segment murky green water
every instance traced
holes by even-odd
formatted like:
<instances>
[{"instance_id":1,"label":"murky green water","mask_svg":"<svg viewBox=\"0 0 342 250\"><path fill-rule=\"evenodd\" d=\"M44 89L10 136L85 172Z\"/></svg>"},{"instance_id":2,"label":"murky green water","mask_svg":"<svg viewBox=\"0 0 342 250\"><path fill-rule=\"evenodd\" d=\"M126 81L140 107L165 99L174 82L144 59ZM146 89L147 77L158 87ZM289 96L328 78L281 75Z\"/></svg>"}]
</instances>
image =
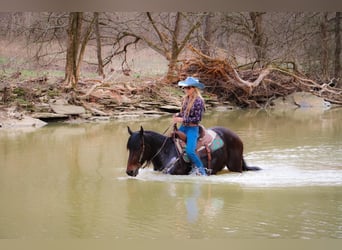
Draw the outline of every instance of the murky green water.
<instances>
[{"instance_id":1,"label":"murky green water","mask_svg":"<svg viewBox=\"0 0 342 250\"><path fill-rule=\"evenodd\" d=\"M128 136L127 124L135 131L142 125L147 129L162 133L170 124L170 117L146 120L74 125L53 125L28 133L0 130L0 238L56 239L73 238L148 239L223 239L268 238L294 239L342 238L342 108L333 110L310 112L301 109L294 112L235 111L206 114L203 124L207 127L217 125L229 127L238 133L245 143L245 160L251 165L263 167L261 172L228 173L207 177L185 176L169 176L154 172L149 168L143 169L136 178L127 177L125 173L127 157L126 144Z\"/></svg>"}]
</instances>

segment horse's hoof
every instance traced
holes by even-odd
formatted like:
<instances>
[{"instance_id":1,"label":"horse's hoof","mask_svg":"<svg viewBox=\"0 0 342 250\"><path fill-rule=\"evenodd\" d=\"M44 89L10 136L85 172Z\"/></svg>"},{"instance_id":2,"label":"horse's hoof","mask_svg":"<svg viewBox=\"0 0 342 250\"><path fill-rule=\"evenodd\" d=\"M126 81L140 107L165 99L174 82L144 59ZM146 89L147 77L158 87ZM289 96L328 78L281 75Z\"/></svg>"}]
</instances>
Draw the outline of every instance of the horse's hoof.
<instances>
[{"instance_id":1,"label":"horse's hoof","mask_svg":"<svg viewBox=\"0 0 342 250\"><path fill-rule=\"evenodd\" d=\"M209 177L212 173L212 169L205 168L206 173Z\"/></svg>"}]
</instances>

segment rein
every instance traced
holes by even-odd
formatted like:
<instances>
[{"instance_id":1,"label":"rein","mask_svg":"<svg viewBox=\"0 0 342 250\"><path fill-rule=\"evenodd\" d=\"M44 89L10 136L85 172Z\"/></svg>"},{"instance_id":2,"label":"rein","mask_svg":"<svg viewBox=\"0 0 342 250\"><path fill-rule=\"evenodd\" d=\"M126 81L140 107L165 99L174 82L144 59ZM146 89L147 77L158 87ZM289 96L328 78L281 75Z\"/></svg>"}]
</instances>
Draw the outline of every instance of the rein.
<instances>
[{"instance_id":1,"label":"rein","mask_svg":"<svg viewBox=\"0 0 342 250\"><path fill-rule=\"evenodd\" d=\"M144 136L142 136L142 140L143 144L142 146L142 150L139 157L139 164L141 164L141 167L144 168L148 166L156 156L160 154L160 153L163 149L165 145L168 138L169 137L165 137L165 138L162 145L158 151L154 154L152 158L143 165L141 162L142 162L142 160L145 150L145 143ZM166 129L163 133L164 136L166 132L170 129L171 125L170 126L166 128Z\"/></svg>"}]
</instances>

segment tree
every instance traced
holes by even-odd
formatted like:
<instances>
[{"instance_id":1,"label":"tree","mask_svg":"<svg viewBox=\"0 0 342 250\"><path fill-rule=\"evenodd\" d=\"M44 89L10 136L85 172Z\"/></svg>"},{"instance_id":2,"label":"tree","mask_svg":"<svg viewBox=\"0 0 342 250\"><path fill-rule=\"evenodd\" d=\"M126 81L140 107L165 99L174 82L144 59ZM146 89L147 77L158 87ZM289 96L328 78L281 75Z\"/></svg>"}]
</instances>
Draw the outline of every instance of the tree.
<instances>
[{"instance_id":1,"label":"tree","mask_svg":"<svg viewBox=\"0 0 342 250\"><path fill-rule=\"evenodd\" d=\"M211 52L210 51L210 46L212 43L213 37L213 33L212 24L213 26L212 19L212 14L210 13L205 13L205 17L204 18L202 27L203 31L203 38L200 40L202 41L200 45L201 49L201 52L206 55L210 56Z\"/></svg>"},{"instance_id":2,"label":"tree","mask_svg":"<svg viewBox=\"0 0 342 250\"><path fill-rule=\"evenodd\" d=\"M329 50L328 43L329 39L328 28L328 14L327 12L323 12L321 18L320 26L321 46L321 57L322 77L325 82L329 77L329 60L328 62L329 56Z\"/></svg>"},{"instance_id":3,"label":"tree","mask_svg":"<svg viewBox=\"0 0 342 250\"><path fill-rule=\"evenodd\" d=\"M342 79L340 79L341 75L341 64L340 60L341 54L341 34L340 29L341 29L340 25L341 19L341 12L336 12L335 17L335 51L334 56L335 54L334 63L334 76L338 81L338 87L342 88Z\"/></svg>"},{"instance_id":4,"label":"tree","mask_svg":"<svg viewBox=\"0 0 342 250\"><path fill-rule=\"evenodd\" d=\"M266 54L267 38L264 33L263 29L262 20L262 16L266 13L264 12L250 12L249 15L251 20L250 35L256 54L256 61L262 63L266 60Z\"/></svg>"},{"instance_id":5,"label":"tree","mask_svg":"<svg viewBox=\"0 0 342 250\"><path fill-rule=\"evenodd\" d=\"M169 13L155 13L148 12L144 13L138 13L134 16L130 18L125 16L126 21L116 22L116 25L113 26L117 33L113 47L119 47L112 56L121 53L127 53L127 47L138 42L142 42L158 53L165 57L168 62L168 71L166 77L166 81L173 82L178 79L177 73L178 65L178 58L186 46L191 40L195 31L200 27L203 15L182 13L183 12Z\"/></svg>"},{"instance_id":6,"label":"tree","mask_svg":"<svg viewBox=\"0 0 342 250\"><path fill-rule=\"evenodd\" d=\"M76 89L80 74L80 70L83 59L84 53L96 20L96 15L93 15L92 19L88 25L84 30L82 26L84 22L82 12L71 12L69 15L69 20L67 34L68 34L67 47L66 59L65 74L64 84L69 88Z\"/></svg>"},{"instance_id":7,"label":"tree","mask_svg":"<svg viewBox=\"0 0 342 250\"><path fill-rule=\"evenodd\" d=\"M249 61L255 62L259 62L260 66L264 64L267 58L267 54L266 54L268 43L268 39L267 34L264 27L263 20L263 16L267 13L263 12L251 12L247 13L243 12L232 12L228 13L221 13L221 21L218 25L220 26L219 31L220 36L225 36L227 41L223 42L223 45L227 46L230 40L232 42L234 47L239 51L243 50L244 56L248 57ZM250 53L249 51L253 51Z\"/></svg>"},{"instance_id":8,"label":"tree","mask_svg":"<svg viewBox=\"0 0 342 250\"><path fill-rule=\"evenodd\" d=\"M103 61L102 56L102 47L100 31L99 20L99 13L97 12L94 13L95 28L96 44L97 54L98 68L97 70L98 74L104 77Z\"/></svg>"}]
</instances>

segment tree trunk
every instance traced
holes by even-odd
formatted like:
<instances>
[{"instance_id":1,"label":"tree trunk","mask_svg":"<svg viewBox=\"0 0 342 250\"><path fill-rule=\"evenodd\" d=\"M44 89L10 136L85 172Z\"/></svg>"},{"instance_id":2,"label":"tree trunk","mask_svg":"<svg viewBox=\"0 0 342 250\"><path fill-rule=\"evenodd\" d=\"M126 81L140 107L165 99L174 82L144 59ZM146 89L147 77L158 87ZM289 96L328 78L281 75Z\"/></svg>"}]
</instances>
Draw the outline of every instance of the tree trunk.
<instances>
[{"instance_id":1,"label":"tree trunk","mask_svg":"<svg viewBox=\"0 0 342 250\"><path fill-rule=\"evenodd\" d=\"M82 38L82 24L83 12L72 12L69 16L68 40L67 49L66 67L65 74L65 79L64 83L68 89L69 88L76 89L77 85L79 79L81 66L87 43L91 34L95 20L95 15L89 25L85 31Z\"/></svg>"},{"instance_id":2,"label":"tree trunk","mask_svg":"<svg viewBox=\"0 0 342 250\"><path fill-rule=\"evenodd\" d=\"M262 15L265 13L259 12L250 12L249 14L252 21L252 41L255 49L256 55L256 60L261 66L264 61L265 61L266 53L266 47L265 49L266 44L262 26Z\"/></svg>"},{"instance_id":3,"label":"tree trunk","mask_svg":"<svg viewBox=\"0 0 342 250\"><path fill-rule=\"evenodd\" d=\"M67 32L68 34L67 53L66 57L65 78L64 83L68 89L69 88L75 89L78 81L77 68L77 60L79 48L79 43L81 34L82 22L82 12L73 12L69 14L69 23Z\"/></svg>"},{"instance_id":4,"label":"tree trunk","mask_svg":"<svg viewBox=\"0 0 342 250\"><path fill-rule=\"evenodd\" d=\"M178 40L180 32L181 16L180 12L177 12L174 26L172 39L171 50L171 54L169 59L168 57L169 63L168 67L167 78L166 76L168 82L173 82L177 80L178 78L177 72L178 72L177 60L180 52L178 45Z\"/></svg>"},{"instance_id":5,"label":"tree trunk","mask_svg":"<svg viewBox=\"0 0 342 250\"><path fill-rule=\"evenodd\" d=\"M210 13L206 13L206 15L204 19L203 28L203 39L201 45L201 52L206 55L209 56L210 56L210 43L212 40L212 28L211 17Z\"/></svg>"},{"instance_id":6,"label":"tree trunk","mask_svg":"<svg viewBox=\"0 0 342 250\"><path fill-rule=\"evenodd\" d=\"M326 11L321 18L320 26L321 46L321 66L323 82L328 80L329 73L328 48L328 30L327 32L328 26L327 28L328 20L328 14Z\"/></svg>"},{"instance_id":7,"label":"tree trunk","mask_svg":"<svg viewBox=\"0 0 342 250\"><path fill-rule=\"evenodd\" d=\"M181 52L189 42L194 31L199 28L201 22L199 18L195 23L191 22L186 18L184 18L185 13L178 12L169 14L170 20L172 20L172 25L170 25L170 22L164 23L163 19L154 19L150 12L146 12L146 15L152 28L154 31L157 39L151 40L149 36L141 35L137 36L144 41L148 46L164 56L169 63L168 67L168 71L165 77L166 82L173 83L178 80L178 71L179 67L178 62L178 58ZM187 27L189 24L189 29L183 28L181 27Z\"/></svg>"},{"instance_id":8,"label":"tree trunk","mask_svg":"<svg viewBox=\"0 0 342 250\"><path fill-rule=\"evenodd\" d=\"M97 12L94 13L95 23L95 34L96 38L97 54L98 68L97 70L98 74L104 78L103 62L102 57L102 49L100 33L99 24L99 13Z\"/></svg>"},{"instance_id":9,"label":"tree trunk","mask_svg":"<svg viewBox=\"0 0 342 250\"><path fill-rule=\"evenodd\" d=\"M167 82L172 83L178 80L178 73L177 75L178 70L177 59L178 55L176 58L172 58L169 60L167 76L166 77Z\"/></svg>"},{"instance_id":10,"label":"tree trunk","mask_svg":"<svg viewBox=\"0 0 342 250\"><path fill-rule=\"evenodd\" d=\"M335 21L335 47L334 70L334 77L338 80L337 85L338 87L342 88L342 79L340 79L341 75L341 63L340 59L341 51L341 39L340 26L341 12L336 12Z\"/></svg>"}]
</instances>

